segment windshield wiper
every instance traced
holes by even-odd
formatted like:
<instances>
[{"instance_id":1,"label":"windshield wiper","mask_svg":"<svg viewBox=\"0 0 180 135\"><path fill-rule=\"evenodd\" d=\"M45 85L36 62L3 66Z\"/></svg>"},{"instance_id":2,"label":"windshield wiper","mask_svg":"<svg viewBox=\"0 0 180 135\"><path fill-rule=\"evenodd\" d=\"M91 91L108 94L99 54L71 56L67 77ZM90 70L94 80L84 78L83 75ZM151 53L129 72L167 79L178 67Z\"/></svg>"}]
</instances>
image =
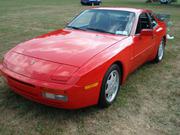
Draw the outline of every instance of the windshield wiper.
<instances>
[{"instance_id":1,"label":"windshield wiper","mask_svg":"<svg viewBox=\"0 0 180 135\"><path fill-rule=\"evenodd\" d=\"M115 34L113 32L109 32L101 29L93 28L86 28L86 29L99 32L106 33Z\"/></svg>"},{"instance_id":2,"label":"windshield wiper","mask_svg":"<svg viewBox=\"0 0 180 135\"><path fill-rule=\"evenodd\" d=\"M71 26L67 26L67 28L76 29L77 30L81 30L85 31L85 29L78 27Z\"/></svg>"}]
</instances>

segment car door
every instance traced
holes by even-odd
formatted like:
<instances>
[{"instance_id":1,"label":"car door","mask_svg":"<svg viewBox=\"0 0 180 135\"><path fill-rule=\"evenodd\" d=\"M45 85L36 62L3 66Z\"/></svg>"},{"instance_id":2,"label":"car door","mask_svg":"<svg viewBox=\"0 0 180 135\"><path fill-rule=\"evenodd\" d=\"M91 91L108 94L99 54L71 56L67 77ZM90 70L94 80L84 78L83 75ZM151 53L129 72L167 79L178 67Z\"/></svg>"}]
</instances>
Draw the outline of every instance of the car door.
<instances>
[{"instance_id":1,"label":"car door","mask_svg":"<svg viewBox=\"0 0 180 135\"><path fill-rule=\"evenodd\" d=\"M142 35L141 31L144 29L149 30L153 30L152 27L150 20L150 19L147 13L145 13L145 12L140 14L137 26L136 31L134 38L134 42L132 63L133 64L132 67L136 69L138 67L147 61L147 60L149 56L152 52L152 47L154 46L155 42L153 35L154 37L153 33L152 35Z\"/></svg>"}]
</instances>

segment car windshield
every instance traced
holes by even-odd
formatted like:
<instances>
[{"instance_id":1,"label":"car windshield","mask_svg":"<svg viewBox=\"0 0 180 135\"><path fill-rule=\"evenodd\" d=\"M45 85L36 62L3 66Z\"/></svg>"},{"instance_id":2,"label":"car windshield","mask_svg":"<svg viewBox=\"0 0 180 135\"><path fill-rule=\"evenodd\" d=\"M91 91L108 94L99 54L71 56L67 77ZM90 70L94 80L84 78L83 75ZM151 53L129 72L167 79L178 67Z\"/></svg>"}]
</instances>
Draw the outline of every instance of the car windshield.
<instances>
[{"instance_id":1,"label":"car windshield","mask_svg":"<svg viewBox=\"0 0 180 135\"><path fill-rule=\"evenodd\" d=\"M69 28L82 30L91 31L95 31L99 32L108 33L119 35L129 35L134 21L135 15L135 13L127 11L113 10L104 10L92 9L90 10L86 10L83 12L72 21L67 27Z\"/></svg>"}]
</instances>

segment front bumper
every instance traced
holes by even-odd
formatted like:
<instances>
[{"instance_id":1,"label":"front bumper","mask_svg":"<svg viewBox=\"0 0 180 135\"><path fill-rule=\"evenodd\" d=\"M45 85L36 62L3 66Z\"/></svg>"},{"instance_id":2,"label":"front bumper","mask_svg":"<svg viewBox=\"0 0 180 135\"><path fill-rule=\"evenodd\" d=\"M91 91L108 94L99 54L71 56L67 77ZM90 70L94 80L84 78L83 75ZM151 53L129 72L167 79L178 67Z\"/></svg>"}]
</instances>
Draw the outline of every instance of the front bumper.
<instances>
[{"instance_id":1,"label":"front bumper","mask_svg":"<svg viewBox=\"0 0 180 135\"><path fill-rule=\"evenodd\" d=\"M98 102L99 91L100 87L99 86L91 89L92 90L85 90L83 86L71 85L62 84L47 82L32 79L16 73L9 70L5 68L0 64L0 72L3 77L6 81L7 83L14 92L28 99L45 105L52 106L57 108L72 109L76 109L85 107L97 104ZM68 97L68 100L66 101L57 100L45 98L43 95L44 92L52 93L58 95L63 95Z\"/></svg>"}]
</instances>

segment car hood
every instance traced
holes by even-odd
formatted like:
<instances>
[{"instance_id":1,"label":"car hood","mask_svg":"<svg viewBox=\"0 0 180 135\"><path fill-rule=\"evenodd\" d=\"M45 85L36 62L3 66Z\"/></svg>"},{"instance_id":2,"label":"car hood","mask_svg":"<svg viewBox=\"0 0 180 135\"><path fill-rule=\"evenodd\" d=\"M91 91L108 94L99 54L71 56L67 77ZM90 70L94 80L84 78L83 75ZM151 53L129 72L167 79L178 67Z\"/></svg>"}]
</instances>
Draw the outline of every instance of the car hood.
<instances>
[{"instance_id":1,"label":"car hood","mask_svg":"<svg viewBox=\"0 0 180 135\"><path fill-rule=\"evenodd\" d=\"M64 64L71 65L79 67L81 66L94 56L105 49L117 42L127 37L125 36L117 36L109 34L100 33L83 31L78 30L64 29L62 30L58 30L38 37L26 42L20 44L15 48L13 50L14 52L22 54L28 56L36 58L50 61L55 62L60 64Z\"/></svg>"}]
</instances>

